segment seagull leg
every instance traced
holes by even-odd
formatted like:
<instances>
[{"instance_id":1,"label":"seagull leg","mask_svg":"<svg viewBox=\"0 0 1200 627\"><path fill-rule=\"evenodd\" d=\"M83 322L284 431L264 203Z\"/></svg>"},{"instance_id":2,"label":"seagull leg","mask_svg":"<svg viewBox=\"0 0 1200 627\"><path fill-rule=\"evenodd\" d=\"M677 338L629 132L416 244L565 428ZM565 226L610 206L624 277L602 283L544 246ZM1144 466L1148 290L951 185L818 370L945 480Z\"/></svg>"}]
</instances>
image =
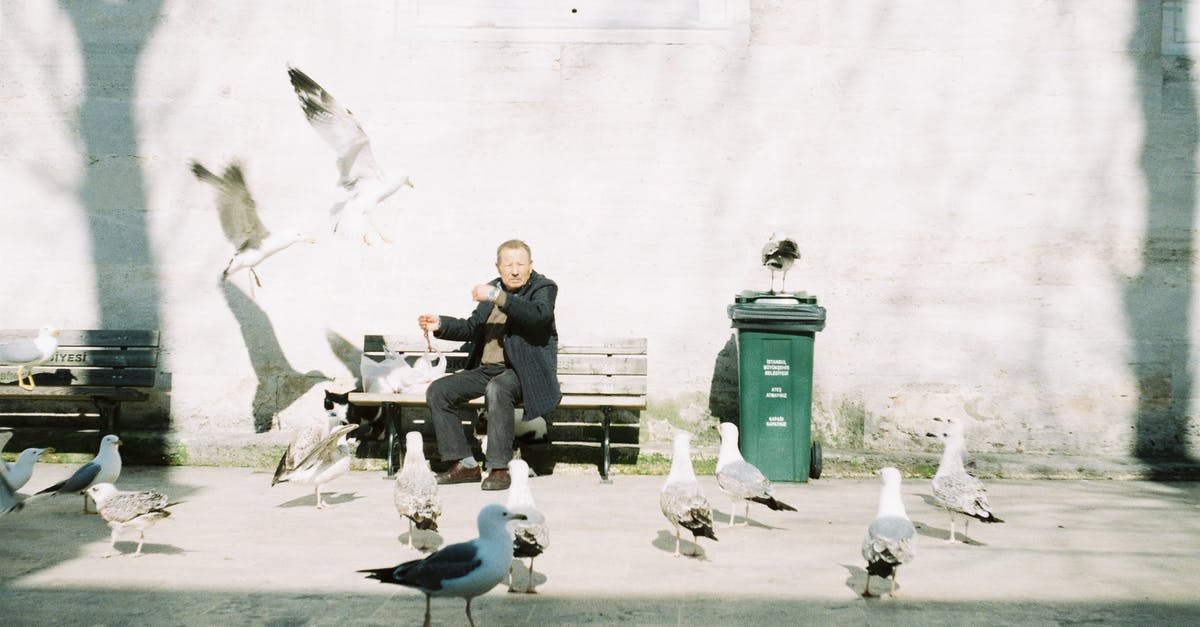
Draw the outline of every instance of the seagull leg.
<instances>
[{"instance_id":1,"label":"seagull leg","mask_svg":"<svg viewBox=\"0 0 1200 627\"><path fill-rule=\"evenodd\" d=\"M142 550L144 542L144 530L139 530L139 539L138 544L133 557L138 557L142 555Z\"/></svg>"},{"instance_id":2,"label":"seagull leg","mask_svg":"<svg viewBox=\"0 0 1200 627\"><path fill-rule=\"evenodd\" d=\"M426 607L425 614L424 627L431 627L431 614L430 609L431 597L426 593Z\"/></svg>"},{"instance_id":3,"label":"seagull leg","mask_svg":"<svg viewBox=\"0 0 1200 627\"><path fill-rule=\"evenodd\" d=\"M322 510L326 508L327 504L323 500L320 487L319 485L315 487L316 501L316 509Z\"/></svg>"},{"instance_id":4,"label":"seagull leg","mask_svg":"<svg viewBox=\"0 0 1200 627\"><path fill-rule=\"evenodd\" d=\"M466 601L466 611L470 627L476 627L471 613L471 602L472 598L468 597Z\"/></svg>"},{"instance_id":5,"label":"seagull leg","mask_svg":"<svg viewBox=\"0 0 1200 627\"><path fill-rule=\"evenodd\" d=\"M536 593L533 587L533 578L534 572L532 567L534 562L535 558L531 557L528 570L528 575L527 586L524 592L529 593Z\"/></svg>"},{"instance_id":6,"label":"seagull leg","mask_svg":"<svg viewBox=\"0 0 1200 627\"><path fill-rule=\"evenodd\" d=\"M893 569L891 576L891 582L890 595L895 597L896 579L896 568Z\"/></svg>"},{"instance_id":7,"label":"seagull leg","mask_svg":"<svg viewBox=\"0 0 1200 627\"><path fill-rule=\"evenodd\" d=\"M866 579L866 583L865 588L863 594L864 597L870 597L874 596L870 593L870 586L871 576L870 572L867 572Z\"/></svg>"},{"instance_id":8,"label":"seagull leg","mask_svg":"<svg viewBox=\"0 0 1200 627\"><path fill-rule=\"evenodd\" d=\"M750 501L744 501L745 505L743 521L742 526L749 526L749 517Z\"/></svg>"},{"instance_id":9,"label":"seagull leg","mask_svg":"<svg viewBox=\"0 0 1200 627\"><path fill-rule=\"evenodd\" d=\"M675 535L676 543L675 548L674 557L678 557L681 555L680 550L680 533L679 528L676 524L675 529Z\"/></svg>"},{"instance_id":10,"label":"seagull leg","mask_svg":"<svg viewBox=\"0 0 1200 627\"><path fill-rule=\"evenodd\" d=\"M731 505L728 525L726 527L731 528L735 525L737 506L738 508L738 500L734 497L731 496Z\"/></svg>"},{"instance_id":11,"label":"seagull leg","mask_svg":"<svg viewBox=\"0 0 1200 627\"><path fill-rule=\"evenodd\" d=\"M970 516L964 516L964 527L963 532L960 537L962 538L962 543L969 543L969 536L968 534L969 522L971 518Z\"/></svg>"},{"instance_id":12,"label":"seagull leg","mask_svg":"<svg viewBox=\"0 0 1200 627\"><path fill-rule=\"evenodd\" d=\"M22 378L23 366L17 366L17 382L18 386L25 390L30 391L35 388L35 383L34 383L31 369L27 376L28 381L28 385L22 382Z\"/></svg>"},{"instance_id":13,"label":"seagull leg","mask_svg":"<svg viewBox=\"0 0 1200 627\"><path fill-rule=\"evenodd\" d=\"M116 552L115 545L118 539L118 531L115 527L110 534L110 547L108 551L100 557L105 558L109 558Z\"/></svg>"},{"instance_id":14,"label":"seagull leg","mask_svg":"<svg viewBox=\"0 0 1200 627\"><path fill-rule=\"evenodd\" d=\"M413 539L414 530L414 526L413 521L409 517L408 522L409 533L408 544L410 548L414 548Z\"/></svg>"},{"instance_id":15,"label":"seagull leg","mask_svg":"<svg viewBox=\"0 0 1200 627\"><path fill-rule=\"evenodd\" d=\"M86 491L83 495L83 514L91 514L88 507L89 497Z\"/></svg>"},{"instance_id":16,"label":"seagull leg","mask_svg":"<svg viewBox=\"0 0 1200 627\"><path fill-rule=\"evenodd\" d=\"M257 273L253 267L249 268L249 272L253 278L255 283L258 287L262 287L261 281Z\"/></svg>"}]
</instances>

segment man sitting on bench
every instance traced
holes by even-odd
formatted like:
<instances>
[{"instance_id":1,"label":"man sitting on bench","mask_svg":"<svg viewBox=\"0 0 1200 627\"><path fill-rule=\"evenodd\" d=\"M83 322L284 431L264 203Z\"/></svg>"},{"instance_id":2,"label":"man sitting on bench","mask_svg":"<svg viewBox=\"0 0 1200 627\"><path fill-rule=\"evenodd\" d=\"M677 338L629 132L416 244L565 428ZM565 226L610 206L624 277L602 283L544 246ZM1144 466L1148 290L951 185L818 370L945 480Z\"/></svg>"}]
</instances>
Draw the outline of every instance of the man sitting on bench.
<instances>
[{"instance_id":1,"label":"man sitting on bench","mask_svg":"<svg viewBox=\"0 0 1200 627\"><path fill-rule=\"evenodd\" d=\"M465 369L432 382L426 394L441 460L459 460L437 477L439 484L474 483L483 479L462 427L456 405L482 395L485 399L488 438L485 460L489 473L480 487L484 490L505 490L512 482L507 469L513 454L515 405L523 403L525 419L544 416L556 408L562 396L557 377L557 335L554 310L558 286L554 281L532 270L531 248L521 240L509 240L498 246L496 267L500 277L472 288L471 296L478 304L468 319L425 314L418 317L420 329L440 339L471 342L472 346Z\"/></svg>"}]
</instances>

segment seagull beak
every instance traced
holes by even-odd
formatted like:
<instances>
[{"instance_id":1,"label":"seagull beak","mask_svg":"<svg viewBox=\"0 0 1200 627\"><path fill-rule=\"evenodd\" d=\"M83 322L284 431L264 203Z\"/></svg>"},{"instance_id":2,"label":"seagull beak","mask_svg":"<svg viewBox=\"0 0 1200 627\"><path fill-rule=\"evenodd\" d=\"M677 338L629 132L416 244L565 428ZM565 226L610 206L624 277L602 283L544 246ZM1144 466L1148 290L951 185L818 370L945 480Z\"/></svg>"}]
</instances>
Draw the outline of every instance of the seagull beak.
<instances>
[{"instance_id":1,"label":"seagull beak","mask_svg":"<svg viewBox=\"0 0 1200 627\"><path fill-rule=\"evenodd\" d=\"M528 518L525 514L517 513L513 513L511 517L514 520L527 520Z\"/></svg>"},{"instance_id":2,"label":"seagull beak","mask_svg":"<svg viewBox=\"0 0 1200 627\"><path fill-rule=\"evenodd\" d=\"M41 454L41 455L50 454L56 453L56 450L52 447L48 447L44 449L43 450Z\"/></svg>"}]
</instances>

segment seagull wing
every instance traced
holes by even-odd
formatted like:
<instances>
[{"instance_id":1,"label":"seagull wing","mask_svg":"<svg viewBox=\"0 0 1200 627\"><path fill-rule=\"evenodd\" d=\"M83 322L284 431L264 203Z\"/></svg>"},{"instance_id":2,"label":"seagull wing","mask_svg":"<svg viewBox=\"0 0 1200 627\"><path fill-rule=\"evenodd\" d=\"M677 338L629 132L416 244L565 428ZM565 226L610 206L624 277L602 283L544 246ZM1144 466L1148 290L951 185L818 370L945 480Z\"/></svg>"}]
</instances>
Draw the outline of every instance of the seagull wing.
<instances>
[{"instance_id":1,"label":"seagull wing","mask_svg":"<svg viewBox=\"0 0 1200 627\"><path fill-rule=\"evenodd\" d=\"M102 516L106 521L124 523L151 512L163 510L168 504L168 500L166 496L156 491L149 490L145 491L120 493L107 500L99 510Z\"/></svg>"},{"instance_id":2,"label":"seagull wing","mask_svg":"<svg viewBox=\"0 0 1200 627\"><path fill-rule=\"evenodd\" d=\"M20 498L12 487L8 481L6 476L0 473L0 517L10 512L19 510L23 505Z\"/></svg>"},{"instance_id":3,"label":"seagull wing","mask_svg":"<svg viewBox=\"0 0 1200 627\"><path fill-rule=\"evenodd\" d=\"M296 463L294 471L299 470L324 462L332 461L341 454L339 450L339 440L345 435L358 428L356 424L341 425L332 431L315 445L308 453Z\"/></svg>"},{"instance_id":4,"label":"seagull wing","mask_svg":"<svg viewBox=\"0 0 1200 627\"><path fill-rule=\"evenodd\" d=\"M442 588L443 582L463 577L481 565L482 559L475 541L451 544L423 559L405 563L395 569L395 574L398 582L425 590L436 591Z\"/></svg>"},{"instance_id":5,"label":"seagull wing","mask_svg":"<svg viewBox=\"0 0 1200 627\"><path fill-rule=\"evenodd\" d=\"M337 162L340 175L339 184L350 189L358 180L365 178L376 178L381 176L371 148L369 138L350 110L341 105L334 97L310 77L295 67L289 67L288 73L306 118L319 135L333 148L338 158Z\"/></svg>"},{"instance_id":6,"label":"seagull wing","mask_svg":"<svg viewBox=\"0 0 1200 627\"><path fill-rule=\"evenodd\" d=\"M52 493L63 494L75 492L80 492L89 487L101 471L101 464L94 460L77 469L68 479L41 490L37 494Z\"/></svg>"},{"instance_id":7,"label":"seagull wing","mask_svg":"<svg viewBox=\"0 0 1200 627\"><path fill-rule=\"evenodd\" d=\"M21 338L10 342L0 343L0 363L13 364L23 364L43 359L43 355L32 339Z\"/></svg>"},{"instance_id":8,"label":"seagull wing","mask_svg":"<svg viewBox=\"0 0 1200 627\"><path fill-rule=\"evenodd\" d=\"M224 233L229 241L240 250L248 246L256 246L270 234L258 215L256 202L249 191L240 164L232 162L219 177L197 162L193 162L192 171L199 180L212 184L219 190L218 207L221 225Z\"/></svg>"}]
</instances>

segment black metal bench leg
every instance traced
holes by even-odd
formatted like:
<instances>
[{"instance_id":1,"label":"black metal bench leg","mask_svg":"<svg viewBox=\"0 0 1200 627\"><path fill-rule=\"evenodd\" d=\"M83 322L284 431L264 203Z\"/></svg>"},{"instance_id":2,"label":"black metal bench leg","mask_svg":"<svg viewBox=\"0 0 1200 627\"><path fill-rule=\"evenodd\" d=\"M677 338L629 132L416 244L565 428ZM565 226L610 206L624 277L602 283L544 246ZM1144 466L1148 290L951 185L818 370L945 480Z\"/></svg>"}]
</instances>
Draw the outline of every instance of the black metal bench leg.
<instances>
[{"instance_id":1,"label":"black metal bench leg","mask_svg":"<svg viewBox=\"0 0 1200 627\"><path fill-rule=\"evenodd\" d=\"M400 407L393 403L384 403L382 407L383 418L386 422L387 428L387 477L395 477L397 464L395 458L397 435L400 428Z\"/></svg>"},{"instance_id":2,"label":"black metal bench leg","mask_svg":"<svg viewBox=\"0 0 1200 627\"><path fill-rule=\"evenodd\" d=\"M108 434L117 434L118 430L120 411L120 402L104 398L94 398L93 401L99 411L102 427L101 437Z\"/></svg>"},{"instance_id":3,"label":"black metal bench leg","mask_svg":"<svg viewBox=\"0 0 1200 627\"><path fill-rule=\"evenodd\" d=\"M603 419L602 428L603 432L602 439L602 456L600 473L602 481L606 483L610 482L609 476L610 464L610 428L612 407L605 407L603 410Z\"/></svg>"}]
</instances>

